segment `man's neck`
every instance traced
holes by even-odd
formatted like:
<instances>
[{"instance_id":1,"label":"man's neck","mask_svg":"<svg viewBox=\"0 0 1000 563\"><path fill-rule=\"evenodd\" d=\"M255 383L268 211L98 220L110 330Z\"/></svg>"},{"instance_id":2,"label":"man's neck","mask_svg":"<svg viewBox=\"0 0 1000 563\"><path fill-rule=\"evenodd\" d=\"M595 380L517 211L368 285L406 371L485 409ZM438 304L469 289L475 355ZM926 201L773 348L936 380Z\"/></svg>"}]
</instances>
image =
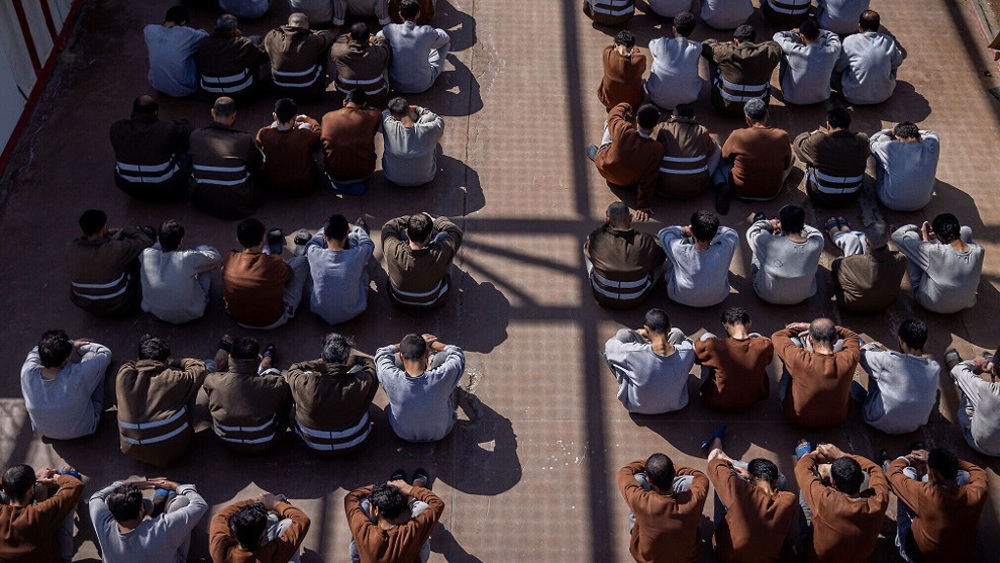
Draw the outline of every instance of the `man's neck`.
<instances>
[{"instance_id":1,"label":"man's neck","mask_svg":"<svg viewBox=\"0 0 1000 563\"><path fill-rule=\"evenodd\" d=\"M172 28L176 26L175 22L172 22L168 21L163 23L163 27L168 28Z\"/></svg>"},{"instance_id":2,"label":"man's neck","mask_svg":"<svg viewBox=\"0 0 1000 563\"><path fill-rule=\"evenodd\" d=\"M285 131L293 129L294 125L294 120L285 123L277 122L276 129L280 131Z\"/></svg>"},{"instance_id":3,"label":"man's neck","mask_svg":"<svg viewBox=\"0 0 1000 563\"><path fill-rule=\"evenodd\" d=\"M775 492L770 483L764 480L755 480L754 484L759 488L772 497L775 493Z\"/></svg>"},{"instance_id":4,"label":"man's neck","mask_svg":"<svg viewBox=\"0 0 1000 563\"><path fill-rule=\"evenodd\" d=\"M132 520L122 523L118 523L117 525L120 533L128 533L135 529L141 522L143 520L140 518L138 519Z\"/></svg>"},{"instance_id":5,"label":"man's neck","mask_svg":"<svg viewBox=\"0 0 1000 563\"><path fill-rule=\"evenodd\" d=\"M341 250L345 249L347 244L347 240L340 241L335 239L327 240L327 245L330 250Z\"/></svg>"},{"instance_id":6,"label":"man's neck","mask_svg":"<svg viewBox=\"0 0 1000 563\"><path fill-rule=\"evenodd\" d=\"M735 325L730 328L728 332L730 337L735 340L745 340L749 338L749 334L745 326L741 325Z\"/></svg>"},{"instance_id":7,"label":"man's neck","mask_svg":"<svg viewBox=\"0 0 1000 563\"><path fill-rule=\"evenodd\" d=\"M651 333L650 338L651 347L655 353L661 356L670 356L674 351L674 346L669 343L667 334L660 335Z\"/></svg>"},{"instance_id":8,"label":"man's neck","mask_svg":"<svg viewBox=\"0 0 1000 563\"><path fill-rule=\"evenodd\" d=\"M381 529L386 530L394 529L397 525L385 519L380 517L378 520L378 524Z\"/></svg>"},{"instance_id":9,"label":"man's neck","mask_svg":"<svg viewBox=\"0 0 1000 563\"><path fill-rule=\"evenodd\" d=\"M814 343L813 348L814 353L822 355L832 356L836 354L835 353L832 347L822 346L818 346Z\"/></svg>"},{"instance_id":10,"label":"man's neck","mask_svg":"<svg viewBox=\"0 0 1000 563\"><path fill-rule=\"evenodd\" d=\"M396 119L405 127L410 127L414 126L415 122L409 114L408 114Z\"/></svg>"},{"instance_id":11,"label":"man's neck","mask_svg":"<svg viewBox=\"0 0 1000 563\"><path fill-rule=\"evenodd\" d=\"M705 252L709 249L711 245L711 241L702 241L694 238L694 244L696 251L701 252Z\"/></svg>"},{"instance_id":12,"label":"man's neck","mask_svg":"<svg viewBox=\"0 0 1000 563\"><path fill-rule=\"evenodd\" d=\"M969 248L965 242L960 239L953 240L949 244L950 247L958 252L967 252Z\"/></svg>"},{"instance_id":13,"label":"man's neck","mask_svg":"<svg viewBox=\"0 0 1000 563\"><path fill-rule=\"evenodd\" d=\"M246 247L243 251L243 253L252 254L261 254L263 247L263 243L252 247Z\"/></svg>"},{"instance_id":14,"label":"man's neck","mask_svg":"<svg viewBox=\"0 0 1000 563\"><path fill-rule=\"evenodd\" d=\"M803 242L806 240L801 234L801 232L797 232L793 233L789 233L786 235L788 239L793 241L794 242Z\"/></svg>"},{"instance_id":15,"label":"man's neck","mask_svg":"<svg viewBox=\"0 0 1000 563\"><path fill-rule=\"evenodd\" d=\"M752 128L766 128L768 127L766 123L767 122L753 122L755 123L750 123L749 127Z\"/></svg>"},{"instance_id":16,"label":"man's neck","mask_svg":"<svg viewBox=\"0 0 1000 563\"><path fill-rule=\"evenodd\" d=\"M64 366L60 366L58 367L43 367L41 371L42 378L46 380L50 380L55 378L62 370Z\"/></svg>"},{"instance_id":17,"label":"man's neck","mask_svg":"<svg viewBox=\"0 0 1000 563\"><path fill-rule=\"evenodd\" d=\"M419 377L426 372L426 364L422 364L419 362L410 362L404 361L403 365L404 369L408 376L413 377Z\"/></svg>"},{"instance_id":18,"label":"man's neck","mask_svg":"<svg viewBox=\"0 0 1000 563\"><path fill-rule=\"evenodd\" d=\"M424 243L418 243L411 240L408 242L410 249L415 250L420 250L426 248L427 245Z\"/></svg>"}]
</instances>

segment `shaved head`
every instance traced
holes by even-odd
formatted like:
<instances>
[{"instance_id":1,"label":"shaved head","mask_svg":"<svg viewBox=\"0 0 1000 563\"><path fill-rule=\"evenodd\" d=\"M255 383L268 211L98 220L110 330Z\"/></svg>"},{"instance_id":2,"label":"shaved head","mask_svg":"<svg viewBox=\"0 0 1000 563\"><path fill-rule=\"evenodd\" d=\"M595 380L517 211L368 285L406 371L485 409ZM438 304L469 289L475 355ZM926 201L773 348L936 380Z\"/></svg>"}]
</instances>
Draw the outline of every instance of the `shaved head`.
<instances>
[{"instance_id":1,"label":"shaved head","mask_svg":"<svg viewBox=\"0 0 1000 563\"><path fill-rule=\"evenodd\" d=\"M630 214L628 206L619 200L618 202L613 203L607 208L606 215L611 225L617 227L627 227L630 222Z\"/></svg>"},{"instance_id":2,"label":"shaved head","mask_svg":"<svg viewBox=\"0 0 1000 563\"><path fill-rule=\"evenodd\" d=\"M290 15L288 21L288 25L291 26L307 29L309 28L309 22L308 17L303 13L297 12Z\"/></svg>"},{"instance_id":3,"label":"shaved head","mask_svg":"<svg viewBox=\"0 0 1000 563\"><path fill-rule=\"evenodd\" d=\"M142 95L135 99L133 105L133 111L136 112L146 114L155 114L158 110L158 104L155 99L148 95Z\"/></svg>"},{"instance_id":4,"label":"shaved head","mask_svg":"<svg viewBox=\"0 0 1000 563\"><path fill-rule=\"evenodd\" d=\"M836 340L836 326L833 321L827 318L817 318L810 323L809 330L809 335L814 344L818 344L832 346Z\"/></svg>"}]
</instances>

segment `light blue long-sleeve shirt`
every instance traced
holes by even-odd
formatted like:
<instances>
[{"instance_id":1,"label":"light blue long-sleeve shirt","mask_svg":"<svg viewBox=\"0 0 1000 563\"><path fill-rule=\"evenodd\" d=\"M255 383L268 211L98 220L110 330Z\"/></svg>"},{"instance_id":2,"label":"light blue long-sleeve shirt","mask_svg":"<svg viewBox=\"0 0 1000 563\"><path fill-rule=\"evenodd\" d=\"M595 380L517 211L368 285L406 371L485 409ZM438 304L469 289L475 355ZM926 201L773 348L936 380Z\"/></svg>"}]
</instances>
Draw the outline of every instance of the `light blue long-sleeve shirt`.
<instances>
[{"instance_id":1,"label":"light blue long-sleeve shirt","mask_svg":"<svg viewBox=\"0 0 1000 563\"><path fill-rule=\"evenodd\" d=\"M696 249L694 240L684 237L683 227L671 226L661 230L658 236L661 244L668 257L665 274L668 295L674 302L693 307L707 307L716 305L729 297L730 289L728 278L729 269L738 241L738 234L731 228L722 225L706 251L701 252Z\"/></svg>"},{"instance_id":2,"label":"light blue long-sleeve shirt","mask_svg":"<svg viewBox=\"0 0 1000 563\"><path fill-rule=\"evenodd\" d=\"M393 117L389 110L384 110L382 116L382 127L384 146L382 161L382 167L387 179L400 186L417 186L432 181L437 172L436 149L444 130L444 122L441 117L427 109L421 107L416 109L417 117L412 126L407 127Z\"/></svg>"},{"instance_id":3,"label":"light blue long-sleeve shirt","mask_svg":"<svg viewBox=\"0 0 1000 563\"><path fill-rule=\"evenodd\" d=\"M37 346L29 353L21 371L21 389L33 429L46 437L59 440L73 439L95 433L100 417L100 409L96 409L90 397L103 381L112 357L110 349L100 344L92 343L80 347L81 359L78 363L71 362L58 373L55 378L48 380L42 378L42 365Z\"/></svg>"},{"instance_id":4,"label":"light blue long-sleeve shirt","mask_svg":"<svg viewBox=\"0 0 1000 563\"><path fill-rule=\"evenodd\" d=\"M747 241L753 254L752 263L757 268L753 281L755 292L765 301L775 304L797 304L813 296L817 292L816 277L819 261L824 245L824 240L821 232L810 226L806 225L800 235L807 240L800 242L793 241L786 236L773 234L770 230L768 222L761 220L751 225L746 234Z\"/></svg>"},{"instance_id":5,"label":"light blue long-sleeve shirt","mask_svg":"<svg viewBox=\"0 0 1000 563\"><path fill-rule=\"evenodd\" d=\"M894 139L891 135L892 129L885 129L870 137L870 148L876 162L876 189L879 199L886 207L898 211L916 211L926 206L932 199L936 182L936 172L940 151L940 141L938 135L932 131L920 130L921 140L914 142L905 142Z\"/></svg>"},{"instance_id":6,"label":"light blue long-sleeve shirt","mask_svg":"<svg viewBox=\"0 0 1000 563\"><path fill-rule=\"evenodd\" d=\"M830 86L831 78L841 52L841 42L835 33L825 30L820 30L820 37L814 42L808 45L799 42L800 34L789 31L778 31L772 38L780 45L783 52L779 73L782 95L785 101L794 104L804 105L822 102L830 98L831 91Z\"/></svg>"},{"instance_id":7,"label":"light blue long-sleeve shirt","mask_svg":"<svg viewBox=\"0 0 1000 563\"><path fill-rule=\"evenodd\" d=\"M155 90L174 97L188 96L197 90L198 83L197 69L193 57L200 42L209 35L206 31L178 25L168 27L151 23L144 28L144 37L148 49L149 65L148 81Z\"/></svg>"},{"instance_id":8,"label":"light blue long-sleeve shirt","mask_svg":"<svg viewBox=\"0 0 1000 563\"><path fill-rule=\"evenodd\" d=\"M240 18L256 19L264 16L269 10L271 0L219 0L219 6L223 12L231 14Z\"/></svg>"},{"instance_id":9,"label":"light blue long-sleeve shirt","mask_svg":"<svg viewBox=\"0 0 1000 563\"><path fill-rule=\"evenodd\" d=\"M900 434L912 432L927 423L936 401L940 368L939 364L931 359L889 350L870 344L861 349L860 365L869 374L868 396L862 406L862 411L865 422L875 428L888 434Z\"/></svg>"},{"instance_id":10,"label":"light blue long-sleeve shirt","mask_svg":"<svg viewBox=\"0 0 1000 563\"><path fill-rule=\"evenodd\" d=\"M377 33L386 38L392 50L392 55L389 70L389 77L393 87L400 92L409 93L423 92L432 86L438 74L432 66L429 59L432 52L450 46L450 37L446 31L425 25L417 25L410 20L401 24L389 24Z\"/></svg>"},{"instance_id":11,"label":"light blue long-sleeve shirt","mask_svg":"<svg viewBox=\"0 0 1000 563\"><path fill-rule=\"evenodd\" d=\"M395 362L399 349L395 344L378 349L375 356L378 379L390 402L387 412L391 427L401 439L412 442L428 442L441 440L451 432L457 419L456 406L453 401L453 393L464 373L465 359L462 350L456 346L448 345L439 353L444 355L443 361L434 356L428 369L418 377L412 377Z\"/></svg>"},{"instance_id":12,"label":"light blue long-sleeve shirt","mask_svg":"<svg viewBox=\"0 0 1000 563\"><path fill-rule=\"evenodd\" d=\"M950 246L939 242L922 242L918 226L910 224L899 228L891 235L891 239L908 259L911 281L915 278L919 281L914 293L919 304L930 311L945 314L957 312L972 307L976 304L978 287L980 282L984 260L984 248L972 242L972 230L966 226L961 227L961 237L969 247L966 252L959 252Z\"/></svg>"},{"instance_id":13,"label":"light blue long-sleeve shirt","mask_svg":"<svg viewBox=\"0 0 1000 563\"><path fill-rule=\"evenodd\" d=\"M958 364L952 369L951 374L956 384L962 391L962 398L958 413L958 418L966 439L971 447L986 455L1000 457L1000 384L987 381L975 373L975 364L970 360Z\"/></svg>"},{"instance_id":14,"label":"light blue long-sleeve shirt","mask_svg":"<svg viewBox=\"0 0 1000 563\"><path fill-rule=\"evenodd\" d=\"M859 27L860 15L869 8L870 0L817 0L818 8L818 22L820 27L841 35L845 35L858 32Z\"/></svg>"},{"instance_id":15,"label":"light blue long-sleeve shirt","mask_svg":"<svg viewBox=\"0 0 1000 563\"><path fill-rule=\"evenodd\" d=\"M325 240L322 227L307 244L306 253L313 283L310 296L310 307L312 312L320 316L329 324L338 324L354 318L366 309L369 286L369 278L367 265L372 256L375 245L363 228L355 225L349 231L347 248L340 250L330 249Z\"/></svg>"},{"instance_id":16,"label":"light blue long-sleeve shirt","mask_svg":"<svg viewBox=\"0 0 1000 563\"><path fill-rule=\"evenodd\" d=\"M710 27L718 29L734 29L747 21L754 11L754 7L751 0L702 0L700 19Z\"/></svg>"},{"instance_id":17,"label":"light blue long-sleeve shirt","mask_svg":"<svg viewBox=\"0 0 1000 563\"><path fill-rule=\"evenodd\" d=\"M619 334L606 342L605 357L619 384L618 399L629 412L641 414L660 414L683 409L688 402L687 382L696 357L693 342L684 336L680 329L672 328L670 339L674 347L674 352L668 356L660 356L654 352L650 343L634 341Z\"/></svg>"},{"instance_id":18,"label":"light blue long-sleeve shirt","mask_svg":"<svg viewBox=\"0 0 1000 563\"><path fill-rule=\"evenodd\" d=\"M697 100L703 82L699 74L699 62L702 51L702 44L682 37L672 38L661 37L651 41L648 46L652 59L650 75L644 87L651 101L660 108L673 109L679 104L692 103Z\"/></svg>"},{"instance_id":19,"label":"light blue long-sleeve shirt","mask_svg":"<svg viewBox=\"0 0 1000 563\"><path fill-rule=\"evenodd\" d=\"M841 93L851 104L876 104L884 102L891 96L896 85L896 70L902 63L904 56L896 41L889 35L871 31L849 35L842 41L842 52L835 69L841 76Z\"/></svg>"}]
</instances>

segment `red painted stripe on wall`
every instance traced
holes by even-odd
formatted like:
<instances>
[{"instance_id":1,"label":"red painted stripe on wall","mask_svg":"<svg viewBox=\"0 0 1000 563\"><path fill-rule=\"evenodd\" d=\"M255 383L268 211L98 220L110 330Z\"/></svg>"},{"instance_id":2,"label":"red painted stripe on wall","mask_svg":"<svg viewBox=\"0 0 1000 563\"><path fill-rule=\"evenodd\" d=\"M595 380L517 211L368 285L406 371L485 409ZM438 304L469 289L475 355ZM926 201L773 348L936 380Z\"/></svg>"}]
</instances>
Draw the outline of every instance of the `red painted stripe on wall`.
<instances>
[{"instance_id":1,"label":"red painted stripe on wall","mask_svg":"<svg viewBox=\"0 0 1000 563\"><path fill-rule=\"evenodd\" d=\"M48 0L39 0L44 19L51 38L54 40L58 33L56 29Z\"/></svg>"},{"instance_id":2,"label":"red painted stripe on wall","mask_svg":"<svg viewBox=\"0 0 1000 563\"><path fill-rule=\"evenodd\" d=\"M27 19L22 2L22 0L11 0L22 32L22 35L27 47L30 59L37 76L42 66L39 57L34 41L32 37Z\"/></svg>"}]
</instances>

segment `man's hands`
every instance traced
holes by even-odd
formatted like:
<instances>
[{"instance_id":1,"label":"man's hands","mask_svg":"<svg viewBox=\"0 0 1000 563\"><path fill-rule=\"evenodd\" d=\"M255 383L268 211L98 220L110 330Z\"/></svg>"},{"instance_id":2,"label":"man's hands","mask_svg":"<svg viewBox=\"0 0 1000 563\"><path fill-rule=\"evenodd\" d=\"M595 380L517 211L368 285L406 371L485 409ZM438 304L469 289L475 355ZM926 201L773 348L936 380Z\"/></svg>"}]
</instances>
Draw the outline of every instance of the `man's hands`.
<instances>
[{"instance_id":1,"label":"man's hands","mask_svg":"<svg viewBox=\"0 0 1000 563\"><path fill-rule=\"evenodd\" d=\"M164 477L156 477L158 478L149 479L133 483L137 488L144 490L157 489L172 490L176 490L180 485L177 483L169 480Z\"/></svg>"},{"instance_id":2,"label":"man's hands","mask_svg":"<svg viewBox=\"0 0 1000 563\"><path fill-rule=\"evenodd\" d=\"M438 340L436 336L425 332L422 336L429 349L435 352L439 352L443 351L446 345L442 342Z\"/></svg>"},{"instance_id":3,"label":"man's hands","mask_svg":"<svg viewBox=\"0 0 1000 563\"><path fill-rule=\"evenodd\" d=\"M815 451L817 455L816 457L824 463L830 463L844 456L844 452L837 447L831 444L822 444L817 447Z\"/></svg>"},{"instance_id":4,"label":"man's hands","mask_svg":"<svg viewBox=\"0 0 1000 563\"><path fill-rule=\"evenodd\" d=\"M974 373L979 374L990 372L992 372L993 368L993 362L989 359L983 356L979 356L972 359L975 365Z\"/></svg>"},{"instance_id":5,"label":"man's hands","mask_svg":"<svg viewBox=\"0 0 1000 563\"><path fill-rule=\"evenodd\" d=\"M693 234L692 229L690 225L689 225L682 227L682 234L684 238L693 238Z\"/></svg>"},{"instance_id":6,"label":"man's hands","mask_svg":"<svg viewBox=\"0 0 1000 563\"><path fill-rule=\"evenodd\" d=\"M935 235L933 229L929 221L924 221L920 228L921 238L923 242L932 242L932 240Z\"/></svg>"},{"instance_id":7,"label":"man's hands","mask_svg":"<svg viewBox=\"0 0 1000 563\"><path fill-rule=\"evenodd\" d=\"M649 208L643 208L639 209L636 209L634 213L634 219L638 221L645 221L649 220L652 214L652 210Z\"/></svg>"},{"instance_id":8,"label":"man's hands","mask_svg":"<svg viewBox=\"0 0 1000 563\"><path fill-rule=\"evenodd\" d=\"M648 341L649 339L649 335L647 330L643 327L636 330L636 331L640 336Z\"/></svg>"},{"instance_id":9,"label":"man's hands","mask_svg":"<svg viewBox=\"0 0 1000 563\"><path fill-rule=\"evenodd\" d=\"M72 342L75 351L79 352L82 347L92 343L93 341L89 339L77 339Z\"/></svg>"},{"instance_id":10,"label":"man's hands","mask_svg":"<svg viewBox=\"0 0 1000 563\"><path fill-rule=\"evenodd\" d=\"M41 484L47 488L55 487L56 485L54 478L58 472L52 468L43 468L36 471L36 482Z\"/></svg>"},{"instance_id":11,"label":"man's hands","mask_svg":"<svg viewBox=\"0 0 1000 563\"><path fill-rule=\"evenodd\" d=\"M790 330L796 333L800 333L809 330L809 323L801 322L793 322L786 325L786 329Z\"/></svg>"},{"instance_id":12,"label":"man's hands","mask_svg":"<svg viewBox=\"0 0 1000 563\"><path fill-rule=\"evenodd\" d=\"M817 472L821 480L828 482L830 481L830 475L831 463L824 463L817 466Z\"/></svg>"},{"instance_id":13,"label":"man's hands","mask_svg":"<svg viewBox=\"0 0 1000 563\"><path fill-rule=\"evenodd\" d=\"M253 497L253 500L262 504L269 510L275 510L276 505L281 501L273 494L268 492L263 492Z\"/></svg>"},{"instance_id":14,"label":"man's hands","mask_svg":"<svg viewBox=\"0 0 1000 563\"><path fill-rule=\"evenodd\" d=\"M402 480L395 480L388 482L388 484L396 487L400 490L402 494L410 496L413 488L411 485Z\"/></svg>"},{"instance_id":15,"label":"man's hands","mask_svg":"<svg viewBox=\"0 0 1000 563\"><path fill-rule=\"evenodd\" d=\"M925 467L930 453L926 450L921 449L914 451L907 455L905 457L911 466L917 468Z\"/></svg>"},{"instance_id":16,"label":"man's hands","mask_svg":"<svg viewBox=\"0 0 1000 563\"><path fill-rule=\"evenodd\" d=\"M776 235L781 234L781 227L779 219L769 219L768 223L771 229L772 234Z\"/></svg>"}]
</instances>

